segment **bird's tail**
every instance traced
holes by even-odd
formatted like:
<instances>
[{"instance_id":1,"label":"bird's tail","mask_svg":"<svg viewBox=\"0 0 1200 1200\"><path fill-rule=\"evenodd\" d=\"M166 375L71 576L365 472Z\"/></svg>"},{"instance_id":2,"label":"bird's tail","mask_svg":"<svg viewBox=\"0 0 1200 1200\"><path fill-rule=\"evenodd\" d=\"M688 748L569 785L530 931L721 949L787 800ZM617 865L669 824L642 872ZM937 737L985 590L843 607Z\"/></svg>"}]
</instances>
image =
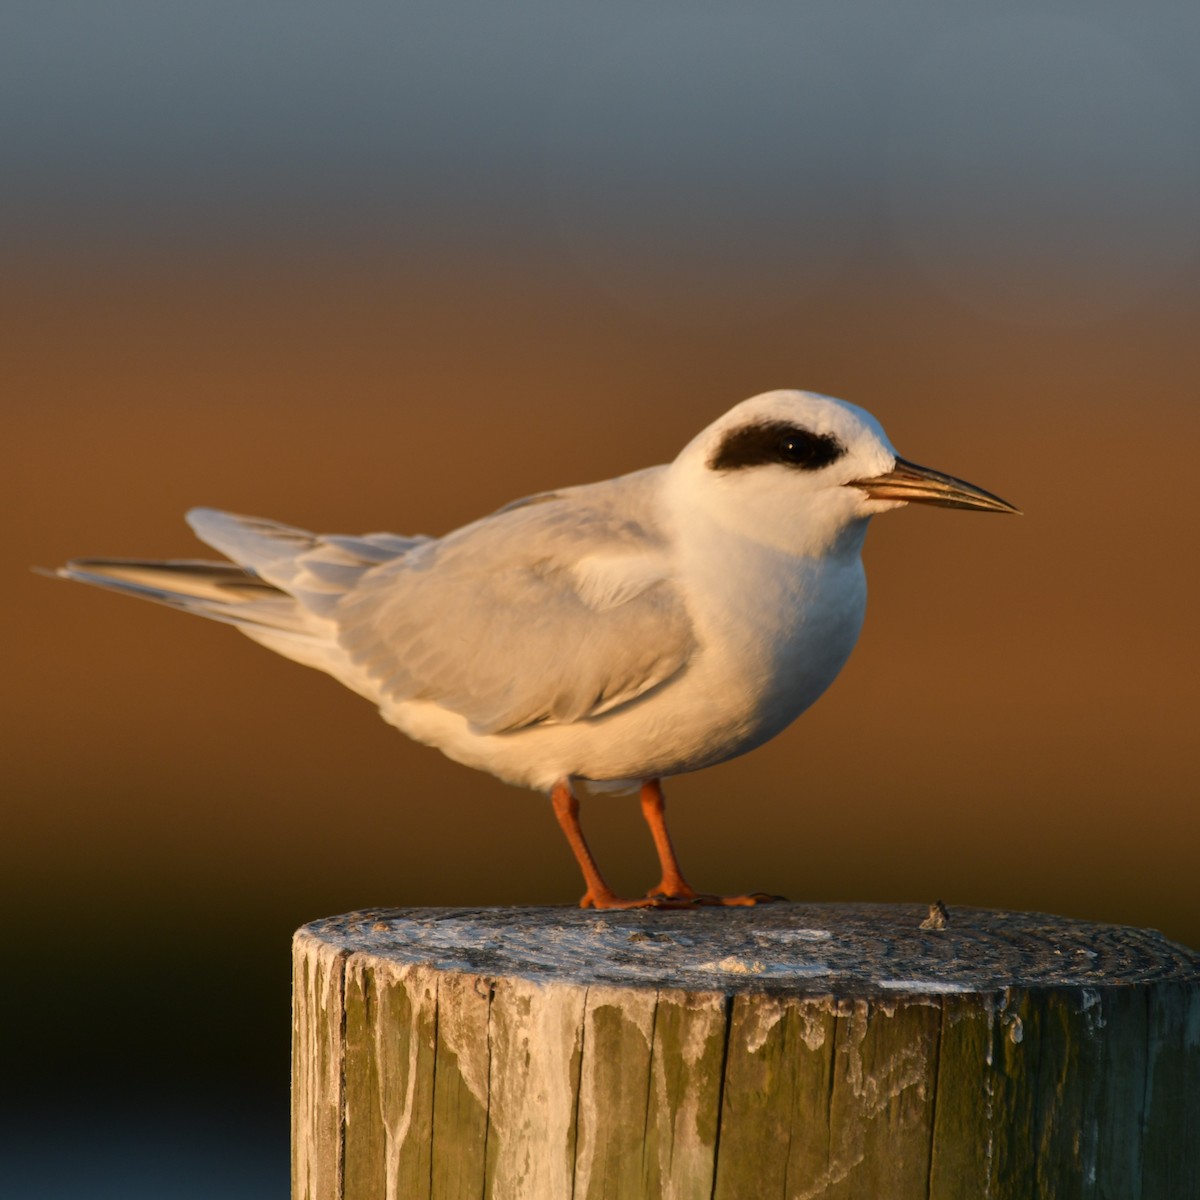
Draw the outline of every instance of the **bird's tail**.
<instances>
[{"instance_id":1,"label":"bird's tail","mask_svg":"<svg viewBox=\"0 0 1200 1200\"><path fill-rule=\"evenodd\" d=\"M241 626L248 624L298 632L304 630L304 621L292 596L235 563L194 560L151 561L130 559L89 558L73 560L50 574L163 604L211 619Z\"/></svg>"},{"instance_id":2,"label":"bird's tail","mask_svg":"<svg viewBox=\"0 0 1200 1200\"><path fill-rule=\"evenodd\" d=\"M286 657L329 673L366 696L370 688L338 644L331 613L337 602L366 571L406 552L425 539L378 534L355 538L317 535L273 522L198 508L187 515L197 536L235 561L176 560L158 561L101 558L77 559L49 574L148 600L234 626L246 635Z\"/></svg>"}]
</instances>

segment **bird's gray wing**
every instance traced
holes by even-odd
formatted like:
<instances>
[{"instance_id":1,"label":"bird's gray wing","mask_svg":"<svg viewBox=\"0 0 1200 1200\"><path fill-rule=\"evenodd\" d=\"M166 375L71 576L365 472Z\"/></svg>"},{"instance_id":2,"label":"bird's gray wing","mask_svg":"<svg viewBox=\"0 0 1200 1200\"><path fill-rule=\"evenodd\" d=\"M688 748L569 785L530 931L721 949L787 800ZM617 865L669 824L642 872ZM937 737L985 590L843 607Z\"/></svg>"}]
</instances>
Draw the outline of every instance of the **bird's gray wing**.
<instances>
[{"instance_id":1,"label":"bird's gray wing","mask_svg":"<svg viewBox=\"0 0 1200 1200\"><path fill-rule=\"evenodd\" d=\"M302 609L321 618L374 567L398 558L432 539L420 535L409 537L387 533L375 533L358 536L320 535L273 521L205 508L193 508L186 517L199 539L228 556L246 572L291 596Z\"/></svg>"},{"instance_id":2,"label":"bird's gray wing","mask_svg":"<svg viewBox=\"0 0 1200 1200\"><path fill-rule=\"evenodd\" d=\"M542 723L568 723L609 712L670 678L685 666L694 648L693 626L682 599L667 573L666 546L654 519L654 471L518 502L445 538L416 546L401 557L373 568L339 602L333 614L342 647L388 700L428 700L465 717L477 732L498 733Z\"/></svg>"}]
</instances>

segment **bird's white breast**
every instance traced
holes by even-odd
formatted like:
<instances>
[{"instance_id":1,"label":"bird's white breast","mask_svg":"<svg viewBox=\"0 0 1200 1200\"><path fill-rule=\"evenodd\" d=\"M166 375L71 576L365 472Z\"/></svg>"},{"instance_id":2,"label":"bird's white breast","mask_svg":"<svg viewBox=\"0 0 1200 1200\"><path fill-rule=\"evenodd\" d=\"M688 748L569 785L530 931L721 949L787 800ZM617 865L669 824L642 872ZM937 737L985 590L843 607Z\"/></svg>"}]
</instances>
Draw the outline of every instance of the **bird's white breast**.
<instances>
[{"instance_id":1,"label":"bird's white breast","mask_svg":"<svg viewBox=\"0 0 1200 1200\"><path fill-rule=\"evenodd\" d=\"M786 727L825 691L845 663L859 635L865 610L865 579L859 549L861 537L843 553L814 557L797 556L711 528L680 565L700 648L675 701L703 732L703 745L692 748L704 760L693 765L709 765L758 746Z\"/></svg>"},{"instance_id":2,"label":"bird's white breast","mask_svg":"<svg viewBox=\"0 0 1200 1200\"><path fill-rule=\"evenodd\" d=\"M501 735L474 734L464 719L434 704L414 702L383 709L385 717L415 738L434 744L451 757L516 784L546 789L565 776L608 782L675 775L720 762L759 746L784 728L820 696L844 664L857 639L865 609L865 583L860 554L861 532L838 552L810 558L788 553L694 516L688 527L675 530L666 571L685 601L694 626L696 647L683 670L637 699L603 715L567 724L543 724ZM585 566L595 577L596 599L619 595L615 563ZM647 563L638 563L636 575L652 569Z\"/></svg>"}]
</instances>

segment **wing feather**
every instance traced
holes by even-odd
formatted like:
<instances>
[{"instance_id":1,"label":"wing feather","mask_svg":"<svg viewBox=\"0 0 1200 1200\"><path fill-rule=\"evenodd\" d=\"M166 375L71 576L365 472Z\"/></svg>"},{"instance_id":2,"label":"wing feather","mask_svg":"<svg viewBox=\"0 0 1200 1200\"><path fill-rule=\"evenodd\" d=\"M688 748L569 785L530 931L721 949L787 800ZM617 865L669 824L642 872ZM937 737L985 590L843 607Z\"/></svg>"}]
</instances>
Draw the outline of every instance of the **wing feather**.
<instances>
[{"instance_id":1,"label":"wing feather","mask_svg":"<svg viewBox=\"0 0 1200 1200\"><path fill-rule=\"evenodd\" d=\"M440 540L425 542L368 571L332 612L344 650L391 701L428 700L464 716L479 733L499 733L542 723L568 723L603 714L644 694L684 668L695 645L692 625L683 600L668 576L665 539L654 521L654 470L513 505Z\"/></svg>"}]
</instances>

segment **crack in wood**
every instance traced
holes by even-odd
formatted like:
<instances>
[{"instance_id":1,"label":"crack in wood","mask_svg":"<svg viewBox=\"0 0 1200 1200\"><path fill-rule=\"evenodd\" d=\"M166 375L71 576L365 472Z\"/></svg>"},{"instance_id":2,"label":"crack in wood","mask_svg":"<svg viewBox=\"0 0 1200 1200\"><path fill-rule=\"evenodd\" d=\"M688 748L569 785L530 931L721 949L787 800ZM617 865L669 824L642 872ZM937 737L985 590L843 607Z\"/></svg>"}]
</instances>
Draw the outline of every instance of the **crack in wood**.
<instances>
[{"instance_id":1,"label":"crack in wood","mask_svg":"<svg viewBox=\"0 0 1200 1200\"><path fill-rule=\"evenodd\" d=\"M733 996L726 996L724 1003L724 1031L722 1053L718 1077L718 1101L716 1131L713 1149L712 1189L709 1200L715 1200L721 1163L720 1148L722 1129L725 1117L726 1087L734 1001Z\"/></svg>"}]
</instances>

